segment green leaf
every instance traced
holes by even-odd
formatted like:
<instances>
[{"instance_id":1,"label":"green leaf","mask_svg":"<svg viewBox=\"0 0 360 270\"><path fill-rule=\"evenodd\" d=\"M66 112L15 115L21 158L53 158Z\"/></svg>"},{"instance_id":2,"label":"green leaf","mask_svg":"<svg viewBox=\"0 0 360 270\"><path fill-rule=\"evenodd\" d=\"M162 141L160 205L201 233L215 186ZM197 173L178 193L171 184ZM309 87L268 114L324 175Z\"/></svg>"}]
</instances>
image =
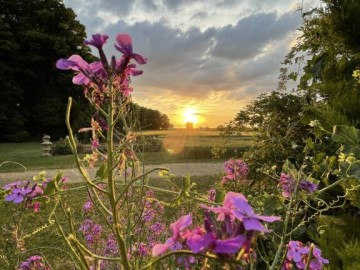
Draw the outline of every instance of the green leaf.
<instances>
[{"instance_id":1,"label":"green leaf","mask_svg":"<svg viewBox=\"0 0 360 270\"><path fill-rule=\"evenodd\" d=\"M180 206L182 202L190 197L190 192L196 185L195 183L191 183L191 180L189 176L187 176L183 178L182 184L182 188L179 194L175 199L171 201L170 205L173 206Z\"/></svg>"},{"instance_id":2,"label":"green leaf","mask_svg":"<svg viewBox=\"0 0 360 270\"><path fill-rule=\"evenodd\" d=\"M306 144L305 148L304 148L303 152L306 153L311 150L313 150L315 145L313 140L311 139L313 138L307 138L305 142Z\"/></svg>"},{"instance_id":3,"label":"green leaf","mask_svg":"<svg viewBox=\"0 0 360 270\"><path fill-rule=\"evenodd\" d=\"M294 72L292 72L288 75L288 79L290 79L294 81L298 80L297 79L298 73Z\"/></svg>"},{"instance_id":4,"label":"green leaf","mask_svg":"<svg viewBox=\"0 0 360 270\"><path fill-rule=\"evenodd\" d=\"M331 137L335 142L342 143L343 145L342 151L347 154L353 153L355 156L359 157L360 155L360 130L355 128L355 127L350 126L338 125L339 126L334 126L333 133Z\"/></svg>"},{"instance_id":5,"label":"green leaf","mask_svg":"<svg viewBox=\"0 0 360 270\"><path fill-rule=\"evenodd\" d=\"M53 178L52 180L48 182L44 191L44 195L50 195L55 193L60 190L59 186L62 184L61 181L63 177L63 172L61 171L59 171Z\"/></svg>"},{"instance_id":6,"label":"green leaf","mask_svg":"<svg viewBox=\"0 0 360 270\"><path fill-rule=\"evenodd\" d=\"M293 179L297 179L298 173L298 172L295 166L288 160L286 160L283 165L282 168L282 172L283 172L290 175Z\"/></svg>"},{"instance_id":7,"label":"green leaf","mask_svg":"<svg viewBox=\"0 0 360 270\"><path fill-rule=\"evenodd\" d=\"M106 163L103 163L99 168L96 173L96 178L100 178L101 180L106 179L108 175L107 174L107 167Z\"/></svg>"},{"instance_id":8,"label":"green leaf","mask_svg":"<svg viewBox=\"0 0 360 270\"><path fill-rule=\"evenodd\" d=\"M360 160L358 160L356 161L352 163L351 163L346 172L347 176L349 177L353 177L359 179L360 179Z\"/></svg>"}]
</instances>

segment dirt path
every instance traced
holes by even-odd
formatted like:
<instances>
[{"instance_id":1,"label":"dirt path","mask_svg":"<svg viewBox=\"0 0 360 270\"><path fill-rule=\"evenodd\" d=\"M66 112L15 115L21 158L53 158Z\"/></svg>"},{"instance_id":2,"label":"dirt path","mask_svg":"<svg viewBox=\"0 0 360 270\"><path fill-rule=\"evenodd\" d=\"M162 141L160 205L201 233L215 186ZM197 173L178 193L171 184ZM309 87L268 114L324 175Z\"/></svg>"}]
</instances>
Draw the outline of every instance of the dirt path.
<instances>
[{"instance_id":1,"label":"dirt path","mask_svg":"<svg viewBox=\"0 0 360 270\"><path fill-rule=\"evenodd\" d=\"M171 173L177 176L194 175L194 176L209 175L215 175L219 176L223 171L223 162L219 163L177 163L167 164L149 165L145 165L145 171L148 171L154 168L160 167L169 169ZM0 185L17 180L24 180L31 179L33 176L38 174L41 170L36 171L15 172L7 173L0 173ZM70 177L71 181L77 182L83 180L78 170L74 168L75 169L64 169L64 176ZM50 169L46 171L48 176L52 176L58 172L58 169ZM157 178L158 176L157 171L150 174L150 178ZM97 169L93 169L89 171L93 178Z\"/></svg>"}]
</instances>

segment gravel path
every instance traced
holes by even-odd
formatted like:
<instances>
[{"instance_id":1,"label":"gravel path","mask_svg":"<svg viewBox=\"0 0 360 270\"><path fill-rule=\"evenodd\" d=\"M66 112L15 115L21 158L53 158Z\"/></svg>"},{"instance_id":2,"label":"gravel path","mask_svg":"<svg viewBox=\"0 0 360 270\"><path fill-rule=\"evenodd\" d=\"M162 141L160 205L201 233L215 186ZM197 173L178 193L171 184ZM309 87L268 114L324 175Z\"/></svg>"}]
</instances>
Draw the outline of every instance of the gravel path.
<instances>
[{"instance_id":1,"label":"gravel path","mask_svg":"<svg viewBox=\"0 0 360 270\"><path fill-rule=\"evenodd\" d=\"M177 163L167 164L149 165L145 165L145 171L147 171L157 167L165 168L169 169L171 173L177 176L194 175L198 176L205 175L215 175L219 176L223 171L223 162L219 163ZM11 182L17 180L24 180L31 179L33 176L38 174L39 171L26 171L22 172L0 173L0 184ZM77 182L82 180L80 173L77 169L64 169L64 176L70 177L71 181ZM50 169L46 171L48 176L53 176L59 170L57 169ZM150 173L150 178L158 178L157 172ZM93 178L97 169L90 170L90 174Z\"/></svg>"}]
</instances>

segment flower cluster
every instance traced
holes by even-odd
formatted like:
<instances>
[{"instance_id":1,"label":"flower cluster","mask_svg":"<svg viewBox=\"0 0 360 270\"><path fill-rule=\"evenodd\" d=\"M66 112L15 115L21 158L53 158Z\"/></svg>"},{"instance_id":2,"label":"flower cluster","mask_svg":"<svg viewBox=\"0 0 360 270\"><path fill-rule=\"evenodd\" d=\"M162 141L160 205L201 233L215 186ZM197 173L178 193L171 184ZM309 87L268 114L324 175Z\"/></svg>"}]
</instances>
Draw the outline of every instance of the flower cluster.
<instances>
[{"instance_id":1,"label":"flower cluster","mask_svg":"<svg viewBox=\"0 0 360 270\"><path fill-rule=\"evenodd\" d=\"M35 212L39 212L40 208L40 203L38 202L33 202L33 200L40 196L44 193L43 189L46 184L41 186L37 185L39 184L30 185L30 181L18 181L6 185L2 188L9 194L5 197L5 201L9 202L13 202L14 204L18 204L24 202L25 202L26 207L31 208L33 208Z\"/></svg>"},{"instance_id":2,"label":"flower cluster","mask_svg":"<svg viewBox=\"0 0 360 270\"><path fill-rule=\"evenodd\" d=\"M53 181L58 181L58 186L59 186L68 181L69 177L63 177L57 178L57 176L53 179L45 177L46 172L41 172L38 176L34 176L33 179L36 182L24 181L18 181L4 185L3 189L7 195L5 197L5 201L10 202L17 204L24 203L25 207L31 208L36 212L40 212L40 202L35 200L42 198L46 195L44 193L49 183ZM66 189L66 186L62 186L63 189Z\"/></svg>"},{"instance_id":3,"label":"flower cluster","mask_svg":"<svg viewBox=\"0 0 360 270\"><path fill-rule=\"evenodd\" d=\"M239 159L229 159L231 160L225 162L224 164L224 168L226 175L222 177L222 182L223 184L229 182L229 181L242 180L246 179L247 175L249 171L249 167L247 165L243 160Z\"/></svg>"},{"instance_id":4,"label":"flower cluster","mask_svg":"<svg viewBox=\"0 0 360 270\"><path fill-rule=\"evenodd\" d=\"M153 191L147 191L143 200L144 208L141 217L141 226L136 227L135 234L141 236L136 238L133 247L130 252L129 250L130 256L134 256L143 257L150 255L151 251L157 240L160 236L164 234L165 225L162 219L164 212L164 206L159 201L155 199L155 195Z\"/></svg>"},{"instance_id":5,"label":"flower cluster","mask_svg":"<svg viewBox=\"0 0 360 270\"><path fill-rule=\"evenodd\" d=\"M102 226L89 219L85 219L83 223L81 225L79 231L81 231L83 234L85 238L86 242L89 246L93 246L97 244L100 240L100 238L102 230Z\"/></svg>"},{"instance_id":6,"label":"flower cluster","mask_svg":"<svg viewBox=\"0 0 360 270\"><path fill-rule=\"evenodd\" d=\"M108 100L109 94L108 83L112 83L114 90L120 92L123 97L128 97L133 90L129 85L130 83L130 76L136 76L142 74L142 71L136 70L135 71L136 65L129 62L134 59L139 65L146 64L147 59L140 55L133 52L132 44L132 40L130 36L126 34L118 34L116 37L117 44L115 44L115 48L123 54L121 58L117 60L113 55L109 63L102 48L108 39L107 35L96 34L92 36L92 40L88 40L83 43L86 45L94 46L99 52L100 60L89 64L80 55L71 55L68 59L62 58L57 61L56 66L58 69L65 70L72 69L77 73L73 78L73 83L76 84L85 86L85 94L89 94L92 101L99 105Z\"/></svg>"},{"instance_id":7,"label":"flower cluster","mask_svg":"<svg viewBox=\"0 0 360 270\"><path fill-rule=\"evenodd\" d=\"M35 256L32 256L20 264L18 270L34 270L32 269L41 270L47 270L51 268L47 266L46 265L44 262L42 257L37 255L33 255Z\"/></svg>"},{"instance_id":8,"label":"flower cluster","mask_svg":"<svg viewBox=\"0 0 360 270\"><path fill-rule=\"evenodd\" d=\"M296 185L296 180L292 179L290 175L283 173L282 172L279 181L279 185L282 189L282 193L283 197L287 198L291 197L291 196L295 189ZM305 191L309 193L311 193L317 190L318 186L318 185L309 181L301 179L299 183L299 189Z\"/></svg>"},{"instance_id":9,"label":"flower cluster","mask_svg":"<svg viewBox=\"0 0 360 270\"><path fill-rule=\"evenodd\" d=\"M252 239L256 232L266 232L270 231L262 224L262 221L270 222L279 221L280 217L270 216L265 216L257 215L248 203L247 199L241 193L229 192L226 195L222 206L217 207L201 206L206 210L204 222L204 227L198 227L192 230L184 230L192 224L192 218L191 214L183 216L178 220L170 225L172 232L172 236L163 244L158 244L154 246L152 256L158 256L164 253L168 250L176 250L178 246L188 249L195 253L206 252L210 252L222 257L231 257L242 249L246 252L250 252ZM211 216L211 212L216 214L216 220Z\"/></svg>"},{"instance_id":10,"label":"flower cluster","mask_svg":"<svg viewBox=\"0 0 360 270\"><path fill-rule=\"evenodd\" d=\"M287 252L286 259L282 267L282 270L287 270L294 269L294 263L298 269L305 269L310 257L309 270L318 270L322 269L323 265L329 263L329 261L321 256L321 250L313 245L313 247L305 246L302 242L298 241L290 241L287 246ZM312 250L310 255L310 250Z\"/></svg>"}]
</instances>

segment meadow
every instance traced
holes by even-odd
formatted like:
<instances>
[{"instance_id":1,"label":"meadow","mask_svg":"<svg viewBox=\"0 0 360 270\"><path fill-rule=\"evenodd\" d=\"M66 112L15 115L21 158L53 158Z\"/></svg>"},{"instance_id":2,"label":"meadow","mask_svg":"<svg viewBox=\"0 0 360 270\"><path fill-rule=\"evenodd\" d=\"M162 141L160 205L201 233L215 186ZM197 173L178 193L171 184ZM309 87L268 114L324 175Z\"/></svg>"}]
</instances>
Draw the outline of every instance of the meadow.
<instances>
[{"instance_id":1,"label":"meadow","mask_svg":"<svg viewBox=\"0 0 360 270\"><path fill-rule=\"evenodd\" d=\"M220 136L218 131L214 131L188 130L180 129L177 130L143 131L141 135L161 142L162 146L160 151L152 152L144 152L139 146L138 158L146 164L158 164L182 162L213 162L214 158L211 154L211 149L215 147L228 148L227 155L219 160L224 160L230 156L235 156L240 154L241 150L253 144L253 133L245 133L241 136L233 136L225 138ZM63 169L76 167L73 155L59 155L47 157L42 157L42 150L41 141L38 142L16 143L4 143L0 144L0 172L11 172L22 171L26 168L27 170L56 169ZM9 160L18 164L8 162ZM220 161L216 158L215 161Z\"/></svg>"}]
</instances>

